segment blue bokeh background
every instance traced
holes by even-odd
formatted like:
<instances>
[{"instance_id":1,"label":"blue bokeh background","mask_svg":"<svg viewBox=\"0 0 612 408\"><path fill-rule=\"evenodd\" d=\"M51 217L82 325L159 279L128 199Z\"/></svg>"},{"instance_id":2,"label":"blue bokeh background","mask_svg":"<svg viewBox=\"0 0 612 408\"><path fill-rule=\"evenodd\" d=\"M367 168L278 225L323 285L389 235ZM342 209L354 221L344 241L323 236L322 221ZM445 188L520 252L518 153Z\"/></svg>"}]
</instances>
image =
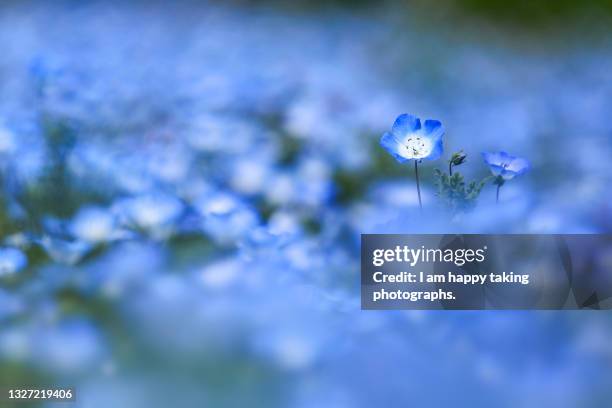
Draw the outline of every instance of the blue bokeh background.
<instances>
[{"instance_id":1,"label":"blue bokeh background","mask_svg":"<svg viewBox=\"0 0 612 408\"><path fill-rule=\"evenodd\" d=\"M170 406L338 408L379 406L554 407L602 407L612 399L612 319L608 312L361 312L359 292L359 238L361 233L412 232L593 233L610 232L612 207L612 57L607 16L569 7L545 19L541 9L496 18L497 11L472 0L466 10L446 2L295 4L264 2L5 2L0 7L0 239L0 384L5 385L63 385L76 387L76 407L165 407ZM432 180L434 167L444 170L451 153L462 148L469 155L460 170L471 180L489 174L479 152L504 150L531 160L532 171L504 185L498 206L493 185L486 186L473 212L451 216L438 207ZM399 165L378 146L379 137L403 111L442 121L446 129L444 157L422 165L424 215L419 214L412 167ZM603 250L599 262L611 269L612 253Z\"/></svg>"}]
</instances>

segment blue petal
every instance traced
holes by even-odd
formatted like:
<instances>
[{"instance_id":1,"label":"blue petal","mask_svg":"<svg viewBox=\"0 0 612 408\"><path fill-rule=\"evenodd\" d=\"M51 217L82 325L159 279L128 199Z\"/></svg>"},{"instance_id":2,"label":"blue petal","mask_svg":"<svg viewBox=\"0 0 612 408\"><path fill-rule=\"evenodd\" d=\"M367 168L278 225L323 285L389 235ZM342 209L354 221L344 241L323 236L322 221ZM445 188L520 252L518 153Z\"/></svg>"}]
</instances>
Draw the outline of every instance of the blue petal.
<instances>
[{"instance_id":1,"label":"blue petal","mask_svg":"<svg viewBox=\"0 0 612 408\"><path fill-rule=\"evenodd\" d=\"M444 129L440 121L428 119L424 121L424 130L425 136L433 140L441 139L444 134Z\"/></svg>"},{"instance_id":2,"label":"blue petal","mask_svg":"<svg viewBox=\"0 0 612 408\"><path fill-rule=\"evenodd\" d=\"M502 174L505 171L503 167L499 165L493 164L489 164L490 169L493 175L497 176Z\"/></svg>"},{"instance_id":3,"label":"blue petal","mask_svg":"<svg viewBox=\"0 0 612 408\"><path fill-rule=\"evenodd\" d=\"M507 170L515 172L518 175L525 173L530 168L530 164L527 160L523 158L518 157L513 159L507 167Z\"/></svg>"},{"instance_id":4,"label":"blue petal","mask_svg":"<svg viewBox=\"0 0 612 408\"><path fill-rule=\"evenodd\" d=\"M381 137L380 142L381 146L389 152L398 162L403 163L409 160L398 154L399 143L395 136L391 133L387 132Z\"/></svg>"},{"instance_id":5,"label":"blue petal","mask_svg":"<svg viewBox=\"0 0 612 408\"><path fill-rule=\"evenodd\" d=\"M504 169L503 169L501 173L502 178L505 180L510 180L514 178L514 177L518 175L516 172L510 170Z\"/></svg>"},{"instance_id":6,"label":"blue petal","mask_svg":"<svg viewBox=\"0 0 612 408\"><path fill-rule=\"evenodd\" d=\"M439 158L442 154L443 152L443 140L440 133L440 135L435 143L433 148L429 156L425 157L424 160L435 160Z\"/></svg>"},{"instance_id":7,"label":"blue petal","mask_svg":"<svg viewBox=\"0 0 612 408\"><path fill-rule=\"evenodd\" d=\"M501 166L504 162L504 157L508 155L504 152L495 153L485 152L481 152L482 156L485 162L490 166Z\"/></svg>"},{"instance_id":8,"label":"blue petal","mask_svg":"<svg viewBox=\"0 0 612 408\"><path fill-rule=\"evenodd\" d=\"M396 137L401 138L420 129L421 129L421 124L420 119L414 116L407 114L401 114L396 120L392 128L392 132Z\"/></svg>"}]
</instances>

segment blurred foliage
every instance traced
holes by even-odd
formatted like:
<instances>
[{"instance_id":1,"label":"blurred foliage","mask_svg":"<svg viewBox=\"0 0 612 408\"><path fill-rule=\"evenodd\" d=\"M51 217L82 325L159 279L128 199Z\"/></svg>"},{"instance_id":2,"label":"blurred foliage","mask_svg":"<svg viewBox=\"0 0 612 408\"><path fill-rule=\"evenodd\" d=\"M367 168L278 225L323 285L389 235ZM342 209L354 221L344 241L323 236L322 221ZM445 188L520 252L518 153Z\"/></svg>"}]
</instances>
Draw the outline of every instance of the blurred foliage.
<instances>
[{"instance_id":1,"label":"blurred foliage","mask_svg":"<svg viewBox=\"0 0 612 408\"><path fill-rule=\"evenodd\" d=\"M404 9L407 15L413 15L416 9L420 15L439 16L458 13L464 17L473 17L497 24L517 25L525 27L538 28L544 26L565 23L569 21L575 22L583 18L592 20L604 17L612 17L612 0L575 1L571 0L543 1L518 0L514 1L494 0L442 0L438 1L416 0L387 0L382 2L374 0L344 0L316 1L300 0L289 2L271 0L266 3L272 4L276 7L296 8L311 11L319 11L326 8L336 8L378 10L386 6L395 9ZM261 5L262 1L244 0L237 2L254 6Z\"/></svg>"},{"instance_id":2,"label":"blurred foliage","mask_svg":"<svg viewBox=\"0 0 612 408\"><path fill-rule=\"evenodd\" d=\"M542 1L520 0L513 1L495 0L460 0L446 2L454 8L469 14L499 21L526 24L535 24L575 18L582 15L599 15L603 13L612 16L612 0L579 1L571 0Z\"/></svg>"},{"instance_id":3,"label":"blurred foliage","mask_svg":"<svg viewBox=\"0 0 612 408\"><path fill-rule=\"evenodd\" d=\"M435 184L437 189L436 193L443 206L455 213L471 211L476 206L477 200L483 187L490 178L486 178L480 181L472 181L466 184L463 175L457 171L451 176L435 168L434 173Z\"/></svg>"}]
</instances>

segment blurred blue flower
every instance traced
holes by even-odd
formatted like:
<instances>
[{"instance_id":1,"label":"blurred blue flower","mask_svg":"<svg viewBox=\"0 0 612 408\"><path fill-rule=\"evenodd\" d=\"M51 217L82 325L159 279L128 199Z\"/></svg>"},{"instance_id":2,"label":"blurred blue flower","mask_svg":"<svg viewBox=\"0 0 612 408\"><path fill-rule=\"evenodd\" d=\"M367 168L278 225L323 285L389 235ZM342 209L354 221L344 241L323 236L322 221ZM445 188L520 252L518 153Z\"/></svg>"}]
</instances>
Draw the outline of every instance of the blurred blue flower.
<instances>
[{"instance_id":1,"label":"blurred blue flower","mask_svg":"<svg viewBox=\"0 0 612 408\"><path fill-rule=\"evenodd\" d=\"M259 218L257 212L249 205L235 195L227 192L220 191L215 193L204 195L193 203L195 209L202 218L202 227L205 233L212 238L218 243L225 244L229 244L247 237L249 231L259 225Z\"/></svg>"},{"instance_id":2,"label":"blurred blue flower","mask_svg":"<svg viewBox=\"0 0 612 408\"><path fill-rule=\"evenodd\" d=\"M172 234L175 226L175 222L179 219L184 209L182 202L174 196L158 192L146 194L120 200L114 206L114 210L123 221L128 225L147 232L157 238L165 238Z\"/></svg>"},{"instance_id":3,"label":"blurred blue flower","mask_svg":"<svg viewBox=\"0 0 612 408\"><path fill-rule=\"evenodd\" d=\"M80 240L66 240L58 237L47 235L45 235L37 241L44 249L50 258L55 262L61 263L69 265L74 265L83 259L92 248L91 244Z\"/></svg>"},{"instance_id":4,"label":"blurred blue flower","mask_svg":"<svg viewBox=\"0 0 612 408\"><path fill-rule=\"evenodd\" d=\"M87 206L81 209L72 221L70 225L70 229L72 233L76 238L93 244L105 242L114 239L116 224L115 218L111 212L103 208Z\"/></svg>"},{"instance_id":5,"label":"blurred blue flower","mask_svg":"<svg viewBox=\"0 0 612 408\"><path fill-rule=\"evenodd\" d=\"M440 121L428 119L422 125L420 119L414 116L407 114L402 114L396 119L391 132L386 132L381 138L380 143L398 162L403 163L411 159L418 160L434 160L440 157L443 151L443 140L444 130Z\"/></svg>"},{"instance_id":6,"label":"blurred blue flower","mask_svg":"<svg viewBox=\"0 0 612 408\"><path fill-rule=\"evenodd\" d=\"M0 276L10 275L15 273L19 271L24 268L27 264L27 259L24 253L18 249L12 248L0 248Z\"/></svg>"},{"instance_id":7,"label":"blurred blue flower","mask_svg":"<svg viewBox=\"0 0 612 408\"><path fill-rule=\"evenodd\" d=\"M530 163L526 159L519 157L510 155L503 151L495 153L482 152L483 159L489 167L493 175L500 176L505 180L509 180L528 171L530 167Z\"/></svg>"}]
</instances>

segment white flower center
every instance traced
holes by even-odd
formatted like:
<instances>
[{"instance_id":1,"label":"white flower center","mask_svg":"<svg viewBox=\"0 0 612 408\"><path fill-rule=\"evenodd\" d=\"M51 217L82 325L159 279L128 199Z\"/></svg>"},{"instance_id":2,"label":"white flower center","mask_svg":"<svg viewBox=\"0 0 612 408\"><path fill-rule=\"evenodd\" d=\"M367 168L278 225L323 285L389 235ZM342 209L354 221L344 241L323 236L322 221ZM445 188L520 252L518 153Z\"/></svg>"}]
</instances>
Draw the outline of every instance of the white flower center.
<instances>
[{"instance_id":1,"label":"white flower center","mask_svg":"<svg viewBox=\"0 0 612 408\"><path fill-rule=\"evenodd\" d=\"M400 155L406 158L411 159L421 159L429 156L433 148L432 142L428 139L420 136L410 136L401 143L400 144L399 151Z\"/></svg>"}]
</instances>

